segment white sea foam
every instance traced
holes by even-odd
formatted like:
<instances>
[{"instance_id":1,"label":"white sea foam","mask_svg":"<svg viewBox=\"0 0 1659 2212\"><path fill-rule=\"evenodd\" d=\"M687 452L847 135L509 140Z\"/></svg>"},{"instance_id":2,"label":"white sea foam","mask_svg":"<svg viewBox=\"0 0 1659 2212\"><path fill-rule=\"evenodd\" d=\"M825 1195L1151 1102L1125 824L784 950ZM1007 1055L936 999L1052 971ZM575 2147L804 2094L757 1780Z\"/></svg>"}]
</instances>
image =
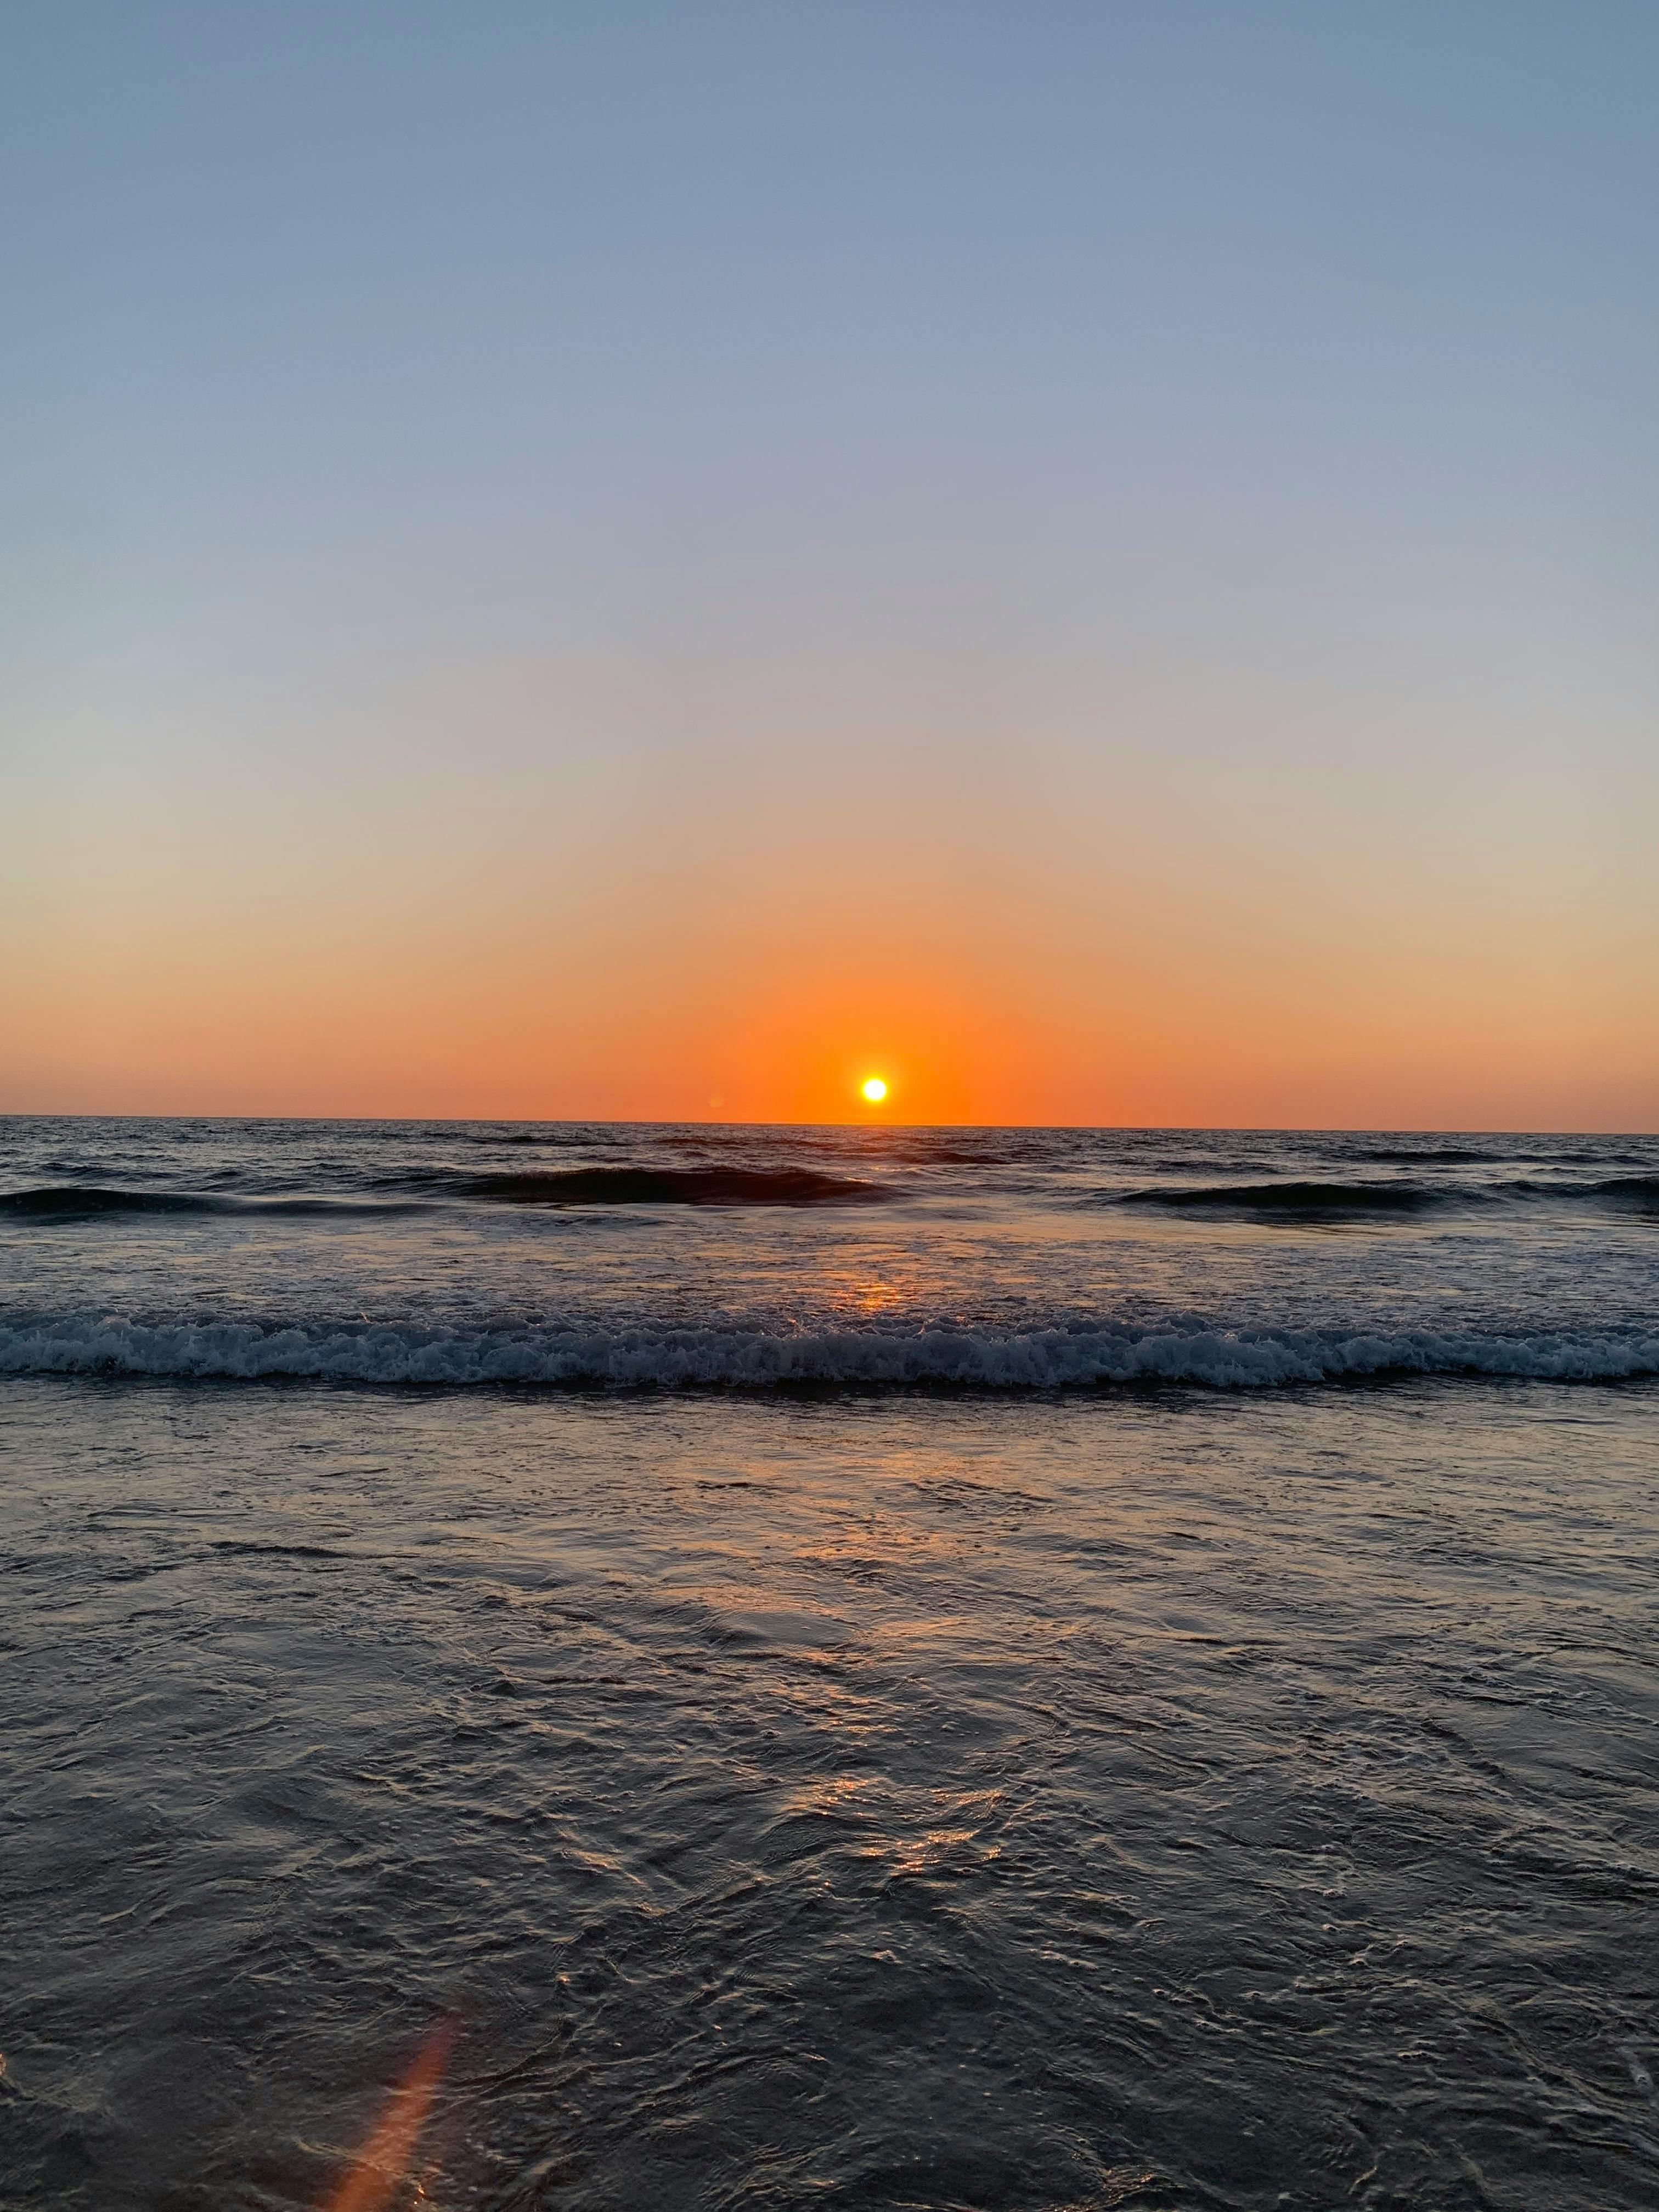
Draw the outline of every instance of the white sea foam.
<instances>
[{"instance_id":1,"label":"white sea foam","mask_svg":"<svg viewBox=\"0 0 1659 2212\"><path fill-rule=\"evenodd\" d=\"M1243 1390L1406 1374L1602 1381L1659 1376L1659 1334L1590 1333L1514 1336L1468 1333L1073 1329L763 1332L735 1328L533 1327L459 1329L392 1326L263 1327L229 1323L147 1325L123 1319L64 1316L0 1326L0 1372L245 1379L307 1379L370 1383L760 1389L814 1384L886 1389L954 1387L1029 1391L1162 1382Z\"/></svg>"}]
</instances>

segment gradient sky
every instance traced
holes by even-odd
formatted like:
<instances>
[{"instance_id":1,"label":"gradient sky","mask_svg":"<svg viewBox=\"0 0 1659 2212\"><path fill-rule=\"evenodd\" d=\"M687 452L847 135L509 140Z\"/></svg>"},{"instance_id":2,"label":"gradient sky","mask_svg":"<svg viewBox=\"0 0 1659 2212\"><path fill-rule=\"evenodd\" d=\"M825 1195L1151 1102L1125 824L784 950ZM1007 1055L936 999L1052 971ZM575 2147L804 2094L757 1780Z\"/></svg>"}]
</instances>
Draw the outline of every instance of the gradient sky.
<instances>
[{"instance_id":1,"label":"gradient sky","mask_svg":"<svg viewBox=\"0 0 1659 2212\"><path fill-rule=\"evenodd\" d=\"M10 11L0 94L3 630L0 1109L845 1120L863 1073L888 1074L896 1119L1085 1122L1659 1128L1659 11L1650 0L1277 5L945 0L147 5L55 3Z\"/></svg>"}]
</instances>

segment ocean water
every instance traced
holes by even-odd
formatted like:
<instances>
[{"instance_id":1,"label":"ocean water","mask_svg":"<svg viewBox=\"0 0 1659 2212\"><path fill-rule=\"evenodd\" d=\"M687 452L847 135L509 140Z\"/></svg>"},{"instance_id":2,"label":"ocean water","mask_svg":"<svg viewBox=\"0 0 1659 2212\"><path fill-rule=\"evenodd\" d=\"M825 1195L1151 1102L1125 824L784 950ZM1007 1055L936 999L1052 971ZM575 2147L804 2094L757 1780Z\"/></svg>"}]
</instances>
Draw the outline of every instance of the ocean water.
<instances>
[{"instance_id":1,"label":"ocean water","mask_svg":"<svg viewBox=\"0 0 1659 2212\"><path fill-rule=\"evenodd\" d=\"M1062 2208L1609 2207L1659 2204L1659 1139L1625 1138L12 1120L0 1123L0 2205L263 2212L352 2205L1046 2212Z\"/></svg>"}]
</instances>

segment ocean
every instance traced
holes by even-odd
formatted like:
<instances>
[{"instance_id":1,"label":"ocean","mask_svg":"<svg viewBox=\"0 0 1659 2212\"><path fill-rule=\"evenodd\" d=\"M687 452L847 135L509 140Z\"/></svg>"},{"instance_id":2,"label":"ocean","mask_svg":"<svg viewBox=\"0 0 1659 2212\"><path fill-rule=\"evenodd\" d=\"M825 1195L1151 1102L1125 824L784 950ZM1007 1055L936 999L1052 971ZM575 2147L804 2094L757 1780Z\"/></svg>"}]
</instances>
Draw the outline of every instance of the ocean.
<instances>
[{"instance_id":1,"label":"ocean","mask_svg":"<svg viewBox=\"0 0 1659 2212\"><path fill-rule=\"evenodd\" d=\"M610 2212L974 2212L1480 2207L1558 2212L1659 2204L1659 1138L11 1118L0 1123L0 2207L349 2212L394 2205Z\"/></svg>"}]
</instances>

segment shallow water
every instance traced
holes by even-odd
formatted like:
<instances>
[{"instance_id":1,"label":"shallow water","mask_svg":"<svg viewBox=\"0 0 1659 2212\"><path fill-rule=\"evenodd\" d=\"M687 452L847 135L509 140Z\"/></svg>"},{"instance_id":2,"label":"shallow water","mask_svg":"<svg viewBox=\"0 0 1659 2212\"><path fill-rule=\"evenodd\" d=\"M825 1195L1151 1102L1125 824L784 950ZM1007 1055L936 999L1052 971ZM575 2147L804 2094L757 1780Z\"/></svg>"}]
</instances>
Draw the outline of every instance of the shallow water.
<instances>
[{"instance_id":1,"label":"shallow water","mask_svg":"<svg viewBox=\"0 0 1659 2212\"><path fill-rule=\"evenodd\" d=\"M1595 2209L1659 2203L1659 1676L1654 1660L1659 1424L1659 1140L1188 1132L800 1130L17 1120L0 1122L0 2207L343 2212L343 2176L412 2061L443 2066L435 2106L356 2203L648 2212L1055 2212L1055 2207Z\"/></svg>"},{"instance_id":2,"label":"shallow water","mask_svg":"<svg viewBox=\"0 0 1659 2212\"><path fill-rule=\"evenodd\" d=\"M1413 2207L1606 2208L1659 2202L1659 1776L1655 1623L1656 1386L1421 1381L1228 1395L779 1400L21 1376L4 1383L3 1742L0 2201L11 2207L319 2208L434 2021L462 2023L416 2172L434 2205L511 2207Z\"/></svg>"},{"instance_id":3,"label":"shallow water","mask_svg":"<svg viewBox=\"0 0 1659 2212\"><path fill-rule=\"evenodd\" d=\"M782 1382L1044 1389L1173 1380L1237 1389L1412 1371L1607 1379L1659 1376L1659 1139L1611 1137L1441 1138L1325 1133L688 1128L456 1124L166 1122L0 1120L0 1370L411 1382L763 1388Z\"/></svg>"}]
</instances>

